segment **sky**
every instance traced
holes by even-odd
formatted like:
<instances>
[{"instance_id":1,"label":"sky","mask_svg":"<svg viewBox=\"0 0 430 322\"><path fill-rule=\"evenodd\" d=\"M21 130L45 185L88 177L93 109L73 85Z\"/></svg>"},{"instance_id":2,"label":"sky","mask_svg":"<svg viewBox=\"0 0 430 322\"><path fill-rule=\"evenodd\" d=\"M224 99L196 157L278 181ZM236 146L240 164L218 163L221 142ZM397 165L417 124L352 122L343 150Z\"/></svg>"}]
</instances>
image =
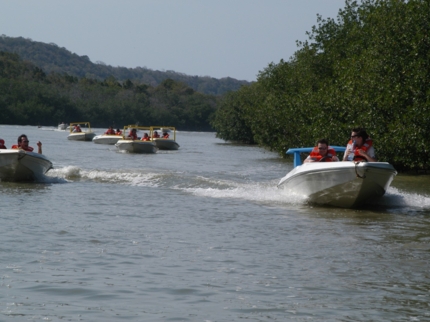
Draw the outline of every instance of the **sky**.
<instances>
[{"instance_id":1,"label":"sky","mask_svg":"<svg viewBox=\"0 0 430 322\"><path fill-rule=\"evenodd\" d=\"M277 63L282 59L288 61L297 49L296 40L304 41L308 39L306 32L311 30L313 25L317 25L317 13L324 18L336 18L339 10L345 7L345 0L120 0L0 0L0 33L10 37L22 37L45 43L53 43L81 56L87 55L93 63L100 62L116 67L144 67L154 70L165 71L169 70L193 76L208 76L216 78L230 77L241 80L255 81L259 72L263 70L271 63Z\"/></svg>"}]
</instances>

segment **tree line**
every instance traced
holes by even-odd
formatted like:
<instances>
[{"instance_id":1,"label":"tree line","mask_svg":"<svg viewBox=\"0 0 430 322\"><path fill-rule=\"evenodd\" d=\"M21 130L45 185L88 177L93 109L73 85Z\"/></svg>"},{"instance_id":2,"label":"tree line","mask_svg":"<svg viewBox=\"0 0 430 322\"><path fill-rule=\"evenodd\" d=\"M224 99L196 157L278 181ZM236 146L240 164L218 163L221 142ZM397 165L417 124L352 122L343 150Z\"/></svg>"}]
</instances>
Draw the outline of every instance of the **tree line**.
<instances>
[{"instance_id":1,"label":"tree line","mask_svg":"<svg viewBox=\"0 0 430 322\"><path fill-rule=\"evenodd\" d=\"M392 163L398 170L429 169L430 113L430 5L427 0L363 0L359 5L356 1L346 0L344 8L340 10L336 19L318 17L317 23L308 34L309 39L298 43L298 49L290 60L269 64L258 76L257 82L225 95L221 100L212 123L217 132L218 137L227 140L260 144L284 155L289 147L313 146L319 138L328 138L331 145L346 145L353 127L365 127L373 139L378 159Z\"/></svg>"},{"instance_id":2,"label":"tree line","mask_svg":"<svg viewBox=\"0 0 430 322\"><path fill-rule=\"evenodd\" d=\"M5 35L0 35L0 51L16 53L24 60L29 61L43 70L47 74L55 73L60 74L66 73L68 75L80 78L89 78L101 81L109 77L114 76L120 83L128 79L135 83L143 83L155 87L161 84L165 79L171 79L183 83L197 91L202 93L216 95L222 95L227 92L239 89L241 85L249 84L249 82L228 77L218 79L207 76L192 76L170 70L164 71L154 70L144 67L129 68L123 67L114 67L106 64L100 61L93 63L87 55L80 56L54 43L49 44L35 41L21 37L9 37Z\"/></svg>"},{"instance_id":3,"label":"tree line","mask_svg":"<svg viewBox=\"0 0 430 322\"><path fill-rule=\"evenodd\" d=\"M183 83L170 79L166 79L156 86L126 80L121 82L111 75L102 81L96 79L74 76L64 73L46 73L40 68L27 61L23 61L18 54L0 51L0 123L5 124L32 125L56 125L61 122L90 121L95 127L105 127L109 126L122 127L127 124L156 125L170 125L182 130L203 131L212 130L210 120L216 109L218 96L200 93Z\"/></svg>"}]
</instances>

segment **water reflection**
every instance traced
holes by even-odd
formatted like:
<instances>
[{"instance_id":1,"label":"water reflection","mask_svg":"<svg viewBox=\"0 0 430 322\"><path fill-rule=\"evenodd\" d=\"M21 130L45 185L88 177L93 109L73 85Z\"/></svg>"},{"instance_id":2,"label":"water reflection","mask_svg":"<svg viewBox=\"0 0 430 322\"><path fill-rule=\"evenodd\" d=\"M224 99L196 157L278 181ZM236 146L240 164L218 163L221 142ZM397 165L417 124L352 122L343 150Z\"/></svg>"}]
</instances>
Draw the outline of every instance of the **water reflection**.
<instances>
[{"instance_id":1,"label":"water reflection","mask_svg":"<svg viewBox=\"0 0 430 322\"><path fill-rule=\"evenodd\" d=\"M50 184L43 183L21 182L0 182L0 192L1 194L17 196L15 195L30 195L42 193L46 192L49 188Z\"/></svg>"}]
</instances>

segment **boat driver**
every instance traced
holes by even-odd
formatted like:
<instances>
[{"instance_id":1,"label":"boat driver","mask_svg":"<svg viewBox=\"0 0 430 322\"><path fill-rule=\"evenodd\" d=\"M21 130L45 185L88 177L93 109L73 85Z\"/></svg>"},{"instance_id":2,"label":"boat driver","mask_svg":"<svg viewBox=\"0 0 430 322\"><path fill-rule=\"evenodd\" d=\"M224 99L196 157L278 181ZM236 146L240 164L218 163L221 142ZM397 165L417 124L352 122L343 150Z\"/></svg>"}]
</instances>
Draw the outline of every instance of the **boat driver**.
<instances>
[{"instance_id":1,"label":"boat driver","mask_svg":"<svg viewBox=\"0 0 430 322\"><path fill-rule=\"evenodd\" d=\"M310 154L304 161L304 163L313 162L322 162L339 161L338 156L337 158L335 150L330 147L327 139L321 139L317 141L317 146L313 148L313 149Z\"/></svg>"},{"instance_id":2,"label":"boat driver","mask_svg":"<svg viewBox=\"0 0 430 322\"><path fill-rule=\"evenodd\" d=\"M112 126L110 126L107 131L106 130L104 134L111 135L115 135L116 133Z\"/></svg>"},{"instance_id":3,"label":"boat driver","mask_svg":"<svg viewBox=\"0 0 430 322\"><path fill-rule=\"evenodd\" d=\"M33 152L34 148L29 146L29 141L27 135L23 134L19 136L17 142L19 143L16 145L14 145L10 148L13 149L22 149L29 152ZM42 154L42 144L39 140L37 143L38 149L38 153L41 154Z\"/></svg>"},{"instance_id":4,"label":"boat driver","mask_svg":"<svg viewBox=\"0 0 430 322\"><path fill-rule=\"evenodd\" d=\"M135 129L131 129L127 137L127 139L133 140L137 140L138 139L137 134L137 130Z\"/></svg>"}]
</instances>

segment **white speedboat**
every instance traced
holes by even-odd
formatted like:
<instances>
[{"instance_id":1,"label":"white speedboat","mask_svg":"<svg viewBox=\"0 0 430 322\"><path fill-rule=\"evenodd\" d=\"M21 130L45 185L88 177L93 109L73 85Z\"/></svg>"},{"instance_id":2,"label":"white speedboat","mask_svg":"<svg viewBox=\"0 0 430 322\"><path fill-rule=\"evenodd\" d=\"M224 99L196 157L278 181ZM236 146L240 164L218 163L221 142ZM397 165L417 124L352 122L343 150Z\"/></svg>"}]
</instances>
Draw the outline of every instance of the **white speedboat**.
<instances>
[{"instance_id":1,"label":"white speedboat","mask_svg":"<svg viewBox=\"0 0 430 322\"><path fill-rule=\"evenodd\" d=\"M124 139L126 140L119 140L115 145L119 151L122 151L132 153L156 153L157 149L155 143L148 141L134 140L130 140Z\"/></svg>"},{"instance_id":2,"label":"white speedboat","mask_svg":"<svg viewBox=\"0 0 430 322\"><path fill-rule=\"evenodd\" d=\"M63 123L62 123L58 125L58 130L66 130L68 126L67 124Z\"/></svg>"},{"instance_id":3,"label":"white speedboat","mask_svg":"<svg viewBox=\"0 0 430 322\"><path fill-rule=\"evenodd\" d=\"M123 139L123 136L121 135L105 134L101 134L103 135L98 135L93 138L92 141L97 144L103 144L112 145L116 144L119 140Z\"/></svg>"},{"instance_id":4,"label":"white speedboat","mask_svg":"<svg viewBox=\"0 0 430 322\"><path fill-rule=\"evenodd\" d=\"M92 141L93 139L96 135L91 129L90 123L88 122L77 122L73 123L70 123L70 132L68 136L68 140L81 141Z\"/></svg>"},{"instance_id":5,"label":"white speedboat","mask_svg":"<svg viewBox=\"0 0 430 322\"><path fill-rule=\"evenodd\" d=\"M139 137L136 139L132 139L127 136L130 131L134 129L137 131L143 131L151 136L152 136L151 127L146 127L134 125L125 126L123 131L124 137L123 139L117 141L115 145L119 151L133 153L156 153L157 148L154 142L150 140L144 141Z\"/></svg>"},{"instance_id":6,"label":"white speedboat","mask_svg":"<svg viewBox=\"0 0 430 322\"><path fill-rule=\"evenodd\" d=\"M179 145L176 141L176 131L175 127L168 126L164 126L160 127L151 126L151 132L153 133L156 131L160 133L161 137L159 138L154 138L152 135L152 140L156 145L159 150L178 150L180 146ZM163 138L163 133L167 133L169 137L167 138Z\"/></svg>"},{"instance_id":7,"label":"white speedboat","mask_svg":"<svg viewBox=\"0 0 430 322\"><path fill-rule=\"evenodd\" d=\"M25 151L21 149L0 149L0 181L34 181L42 177L47 171L53 167L51 162L44 155L33 152Z\"/></svg>"},{"instance_id":8,"label":"white speedboat","mask_svg":"<svg viewBox=\"0 0 430 322\"><path fill-rule=\"evenodd\" d=\"M288 149L287 154L294 154L294 160L295 168L279 181L278 187L287 190L292 193L306 197L309 202L324 205L328 205L345 208L353 208L358 207L366 203L377 199L383 196L397 173L393 166L386 162L355 162L351 161L341 162L312 162L301 165L300 152L310 152L313 148ZM331 147L338 151L344 151L344 147Z\"/></svg>"}]
</instances>

